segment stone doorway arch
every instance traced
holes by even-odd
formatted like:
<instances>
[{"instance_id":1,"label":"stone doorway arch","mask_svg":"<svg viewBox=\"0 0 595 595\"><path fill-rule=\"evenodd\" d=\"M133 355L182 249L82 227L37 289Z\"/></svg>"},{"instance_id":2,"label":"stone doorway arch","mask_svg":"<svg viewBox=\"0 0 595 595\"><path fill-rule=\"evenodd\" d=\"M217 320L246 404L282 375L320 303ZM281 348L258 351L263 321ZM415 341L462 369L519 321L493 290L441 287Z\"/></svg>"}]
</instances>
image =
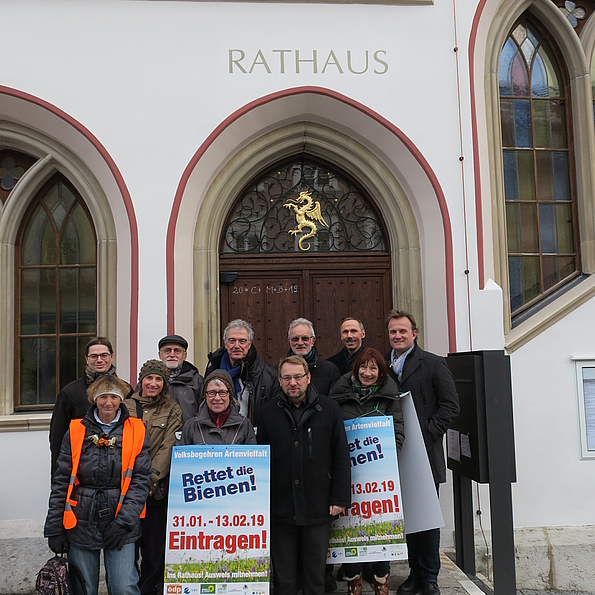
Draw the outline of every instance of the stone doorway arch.
<instances>
[{"instance_id":1,"label":"stone doorway arch","mask_svg":"<svg viewBox=\"0 0 595 595\"><path fill-rule=\"evenodd\" d=\"M253 140L234 155L219 171L210 185L199 208L194 235L193 253L194 303L194 359L199 362L206 361L206 354L220 344L219 244L223 226L229 210L243 187L261 171L282 159L304 152L336 165L350 174L373 200L385 223L391 249L390 262L392 277L392 302L395 306L412 312L420 322L420 340L423 341L423 318L421 261L419 235L415 216L403 188L381 159L353 138L322 124L310 122L296 122L271 131Z\"/></svg>"}]
</instances>

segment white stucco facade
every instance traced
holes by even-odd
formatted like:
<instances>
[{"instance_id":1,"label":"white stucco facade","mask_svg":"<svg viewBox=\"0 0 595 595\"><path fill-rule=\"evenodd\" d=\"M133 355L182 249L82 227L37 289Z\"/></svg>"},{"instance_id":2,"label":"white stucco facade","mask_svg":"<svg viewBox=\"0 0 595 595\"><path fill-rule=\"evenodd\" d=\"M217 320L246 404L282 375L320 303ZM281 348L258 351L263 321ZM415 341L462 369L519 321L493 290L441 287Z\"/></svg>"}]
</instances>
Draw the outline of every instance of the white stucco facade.
<instances>
[{"instance_id":1,"label":"white stucco facade","mask_svg":"<svg viewBox=\"0 0 595 595\"><path fill-rule=\"evenodd\" d=\"M387 184L377 202L387 223L401 200L417 230L424 348L445 355L450 351L506 348L511 355L517 482L513 487L515 528L594 526L595 459L581 459L578 394L573 356L595 357L595 308L592 245L595 182L588 164L595 162L592 104L585 98L589 92L593 21L586 24L580 40L551 0L512 2L475 0L396 3L392 5L103 0L0 0L3 27L0 69L0 147L27 151L71 178L91 208L94 223L105 245L103 268L98 264L100 327L114 336L118 374L133 383L140 363L156 355L158 338L173 330L189 339L189 359L204 370L207 354L219 341L217 305L217 237L238 188L299 138L343 167L361 159L360 183L373 185L372 167ZM524 10L530 10L551 32L560 45L577 92L573 97L575 137L581 152L578 168L583 282L513 329L500 266L503 237L499 230L495 174L499 121L492 109L490 55L496 52L490 43L501 38ZM0 208L1 321L0 392L3 414L0 421L0 531L18 521L41 528L49 491L48 413L13 413L14 343L14 241L31 192L21 205L11 196ZM440 493L446 518L443 545L452 545L451 485ZM394 258L393 280L399 279L399 260ZM201 226L212 226L210 239Z\"/></svg>"}]
</instances>

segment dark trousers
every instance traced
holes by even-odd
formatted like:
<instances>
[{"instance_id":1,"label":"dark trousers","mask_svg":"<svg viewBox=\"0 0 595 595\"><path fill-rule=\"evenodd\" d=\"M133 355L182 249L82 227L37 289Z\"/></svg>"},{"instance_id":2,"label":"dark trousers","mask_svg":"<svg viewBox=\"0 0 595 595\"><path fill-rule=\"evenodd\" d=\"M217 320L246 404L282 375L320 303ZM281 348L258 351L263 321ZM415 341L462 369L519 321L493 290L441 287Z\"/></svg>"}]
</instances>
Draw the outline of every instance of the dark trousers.
<instances>
[{"instance_id":1,"label":"dark trousers","mask_svg":"<svg viewBox=\"0 0 595 595\"><path fill-rule=\"evenodd\" d=\"M408 551L408 558L411 575L420 577L422 582L431 582L436 583L440 568L440 529L433 529L406 535L406 539Z\"/></svg>"},{"instance_id":2,"label":"dark trousers","mask_svg":"<svg viewBox=\"0 0 595 595\"><path fill-rule=\"evenodd\" d=\"M140 568L140 579L138 583L141 595L159 595L163 594L164 570L164 562L167 515L167 507L165 503L152 506L147 506L145 519L141 519L142 533L141 537L137 542L137 562L139 547L142 558Z\"/></svg>"},{"instance_id":3,"label":"dark trousers","mask_svg":"<svg viewBox=\"0 0 595 595\"><path fill-rule=\"evenodd\" d=\"M302 595L324 595L324 578L328 548L330 522L321 524L301 526L286 524L272 523L271 532L271 552L273 568L273 579L275 595L297 595L297 577L299 572L302 577ZM301 562L301 568L298 568L298 558Z\"/></svg>"}]
</instances>

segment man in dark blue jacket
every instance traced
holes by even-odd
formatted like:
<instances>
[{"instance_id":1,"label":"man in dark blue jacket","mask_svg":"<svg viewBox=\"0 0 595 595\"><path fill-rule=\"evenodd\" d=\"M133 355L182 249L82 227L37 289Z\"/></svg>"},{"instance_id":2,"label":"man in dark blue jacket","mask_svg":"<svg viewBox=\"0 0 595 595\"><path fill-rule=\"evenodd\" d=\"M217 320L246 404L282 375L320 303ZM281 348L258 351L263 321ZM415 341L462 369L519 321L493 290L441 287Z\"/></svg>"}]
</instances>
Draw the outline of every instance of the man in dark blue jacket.
<instances>
[{"instance_id":1,"label":"man in dark blue jacket","mask_svg":"<svg viewBox=\"0 0 595 595\"><path fill-rule=\"evenodd\" d=\"M446 468L443 447L443 437L453 419L459 414L459 402L453 378L444 358L423 350L417 344L417 327L414 317L406 312L393 310L388 314L387 323L389 338L392 349L385 357L390 373L398 383L400 392L411 392L437 490L440 483L446 482ZM415 595L421 591L425 595L440 595L437 582L440 566L440 532L438 528L406 535L410 573L410 577L398 588L397 595Z\"/></svg>"},{"instance_id":2,"label":"man in dark blue jacket","mask_svg":"<svg viewBox=\"0 0 595 595\"><path fill-rule=\"evenodd\" d=\"M348 446L341 412L336 402L319 394L310 383L311 378L306 361L301 356L289 356L279 363L279 379L281 393L262 407L257 437L259 444L271 444L271 552L274 569L274 592L284 595L296 595L298 572L303 576L302 595L323 595L325 568L331 519L350 505L350 462ZM298 570L298 559L303 567Z\"/></svg>"}]
</instances>

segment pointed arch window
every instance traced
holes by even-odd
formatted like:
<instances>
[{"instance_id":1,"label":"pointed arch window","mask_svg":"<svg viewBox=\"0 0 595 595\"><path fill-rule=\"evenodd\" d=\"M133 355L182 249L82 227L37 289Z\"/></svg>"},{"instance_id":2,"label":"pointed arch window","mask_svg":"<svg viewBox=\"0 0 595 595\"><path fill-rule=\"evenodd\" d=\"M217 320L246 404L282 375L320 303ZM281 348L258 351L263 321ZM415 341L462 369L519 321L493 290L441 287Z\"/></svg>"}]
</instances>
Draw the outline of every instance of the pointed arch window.
<instances>
[{"instance_id":1,"label":"pointed arch window","mask_svg":"<svg viewBox=\"0 0 595 595\"><path fill-rule=\"evenodd\" d=\"M513 317L523 312L579 274L580 270L574 172L568 77L560 55L553 41L534 23L524 16L514 27L501 52L499 68L499 79L509 275L511 313Z\"/></svg>"},{"instance_id":2,"label":"pointed arch window","mask_svg":"<svg viewBox=\"0 0 595 595\"><path fill-rule=\"evenodd\" d=\"M22 223L18 238L16 262L17 314L15 373L16 382L15 409L38 409L53 405L57 392L68 383L81 375L84 368L84 345L96 332L97 325L96 304L96 235L90 216L84 203L72 185L60 175L55 175L45 185L34 199Z\"/></svg>"},{"instance_id":3,"label":"pointed arch window","mask_svg":"<svg viewBox=\"0 0 595 595\"><path fill-rule=\"evenodd\" d=\"M312 156L302 154L276 165L263 173L242 192L231 211L224 228L221 249L221 254L256 253L264 254L281 253L292 255L301 252L332 253L349 252L356 253L389 251L383 222L363 190L343 172Z\"/></svg>"}]
</instances>

